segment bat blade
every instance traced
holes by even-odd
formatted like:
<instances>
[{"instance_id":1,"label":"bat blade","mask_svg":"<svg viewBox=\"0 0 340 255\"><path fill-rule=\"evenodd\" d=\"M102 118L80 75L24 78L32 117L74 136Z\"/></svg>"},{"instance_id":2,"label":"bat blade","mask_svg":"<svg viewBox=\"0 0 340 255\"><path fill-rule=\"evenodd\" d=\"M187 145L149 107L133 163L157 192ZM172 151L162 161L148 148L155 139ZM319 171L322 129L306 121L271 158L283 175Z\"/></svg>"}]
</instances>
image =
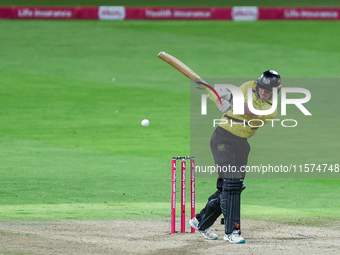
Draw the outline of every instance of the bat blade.
<instances>
[{"instance_id":1,"label":"bat blade","mask_svg":"<svg viewBox=\"0 0 340 255\"><path fill-rule=\"evenodd\" d=\"M214 88L212 87L193 71L186 65L178 59L167 53L163 51L161 51L158 55L158 57L172 66L182 73L204 90L210 89L214 94L213 95L214 100L219 100L222 106L222 102L218 94Z\"/></svg>"},{"instance_id":2,"label":"bat blade","mask_svg":"<svg viewBox=\"0 0 340 255\"><path fill-rule=\"evenodd\" d=\"M199 76L186 65L182 62L176 58L169 54L163 51L161 51L158 55L158 57L172 66L186 76L193 81L202 88L205 89L207 88L209 84L206 82Z\"/></svg>"}]
</instances>

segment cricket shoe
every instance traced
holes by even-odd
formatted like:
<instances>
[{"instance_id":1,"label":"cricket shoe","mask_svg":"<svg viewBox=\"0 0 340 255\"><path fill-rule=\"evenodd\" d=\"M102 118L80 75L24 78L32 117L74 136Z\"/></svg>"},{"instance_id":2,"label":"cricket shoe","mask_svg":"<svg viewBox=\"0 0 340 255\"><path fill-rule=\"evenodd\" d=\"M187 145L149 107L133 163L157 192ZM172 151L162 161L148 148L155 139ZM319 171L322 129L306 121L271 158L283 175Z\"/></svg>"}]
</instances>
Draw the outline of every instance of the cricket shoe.
<instances>
[{"instance_id":1,"label":"cricket shoe","mask_svg":"<svg viewBox=\"0 0 340 255\"><path fill-rule=\"evenodd\" d=\"M205 239L210 240L214 240L218 239L218 236L209 228L205 229L203 232L203 230L199 230L201 234Z\"/></svg>"},{"instance_id":2,"label":"cricket shoe","mask_svg":"<svg viewBox=\"0 0 340 255\"><path fill-rule=\"evenodd\" d=\"M218 236L209 228L205 229L207 230L202 231L198 229L199 222L196 217L195 217L190 220L189 221L189 225L193 228L199 231L200 231L201 235L205 238L209 240L214 240L218 239Z\"/></svg>"},{"instance_id":3,"label":"cricket shoe","mask_svg":"<svg viewBox=\"0 0 340 255\"><path fill-rule=\"evenodd\" d=\"M189 225L196 230L198 230L199 221L198 221L196 217L195 217L190 220L189 221Z\"/></svg>"},{"instance_id":4,"label":"cricket shoe","mask_svg":"<svg viewBox=\"0 0 340 255\"><path fill-rule=\"evenodd\" d=\"M222 238L226 241L230 241L229 242L234 244L245 243L245 239L240 235L238 230L234 230L231 234L224 234L226 235Z\"/></svg>"}]
</instances>

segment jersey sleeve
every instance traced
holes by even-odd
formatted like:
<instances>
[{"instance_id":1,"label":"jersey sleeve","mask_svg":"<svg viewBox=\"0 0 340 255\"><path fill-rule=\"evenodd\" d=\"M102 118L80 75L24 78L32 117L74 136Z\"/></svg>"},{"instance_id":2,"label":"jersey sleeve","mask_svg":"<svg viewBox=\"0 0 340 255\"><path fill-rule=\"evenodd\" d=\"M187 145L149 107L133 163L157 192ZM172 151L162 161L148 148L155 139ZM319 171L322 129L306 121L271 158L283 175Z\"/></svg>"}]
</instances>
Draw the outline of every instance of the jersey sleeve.
<instances>
[{"instance_id":1,"label":"jersey sleeve","mask_svg":"<svg viewBox=\"0 0 340 255\"><path fill-rule=\"evenodd\" d=\"M249 87L253 88L254 82L252 81L248 81L250 82L246 82L242 84L239 88L242 92L245 97L246 97L248 90Z\"/></svg>"}]
</instances>

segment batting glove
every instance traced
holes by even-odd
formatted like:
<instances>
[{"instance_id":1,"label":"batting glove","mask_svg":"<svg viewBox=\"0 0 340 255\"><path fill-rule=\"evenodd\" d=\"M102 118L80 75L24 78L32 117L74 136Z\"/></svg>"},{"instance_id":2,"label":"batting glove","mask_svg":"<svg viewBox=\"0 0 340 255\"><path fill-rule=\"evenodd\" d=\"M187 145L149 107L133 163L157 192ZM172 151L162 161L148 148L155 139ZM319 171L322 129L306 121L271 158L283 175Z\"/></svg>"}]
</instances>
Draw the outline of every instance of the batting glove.
<instances>
[{"instance_id":1,"label":"batting glove","mask_svg":"<svg viewBox=\"0 0 340 255\"><path fill-rule=\"evenodd\" d=\"M219 100L216 101L218 109L223 113L224 113L230 110L231 109L233 109L233 107L231 103L224 97L222 99L221 97L222 106Z\"/></svg>"},{"instance_id":2,"label":"batting glove","mask_svg":"<svg viewBox=\"0 0 340 255\"><path fill-rule=\"evenodd\" d=\"M230 91L225 87L222 87L220 84L219 86L215 85L214 89L215 89L222 101L222 98L224 98L229 101L233 98L233 97ZM210 100L214 101L210 95L207 95L207 96ZM216 98L215 99L216 101Z\"/></svg>"}]
</instances>

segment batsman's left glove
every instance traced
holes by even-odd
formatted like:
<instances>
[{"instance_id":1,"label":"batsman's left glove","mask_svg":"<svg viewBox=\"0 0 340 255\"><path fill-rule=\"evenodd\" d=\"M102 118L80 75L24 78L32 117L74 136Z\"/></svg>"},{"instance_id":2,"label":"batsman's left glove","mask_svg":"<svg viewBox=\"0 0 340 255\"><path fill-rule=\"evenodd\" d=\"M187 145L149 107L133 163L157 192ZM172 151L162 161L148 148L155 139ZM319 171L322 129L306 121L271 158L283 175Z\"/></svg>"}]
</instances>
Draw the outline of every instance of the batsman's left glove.
<instances>
[{"instance_id":1,"label":"batsman's left glove","mask_svg":"<svg viewBox=\"0 0 340 255\"><path fill-rule=\"evenodd\" d=\"M229 102L232 98L232 95L230 91L224 86L221 84L215 84L214 88L217 93L222 100L222 97L228 100ZM208 98L213 101L211 97L208 94Z\"/></svg>"}]
</instances>

